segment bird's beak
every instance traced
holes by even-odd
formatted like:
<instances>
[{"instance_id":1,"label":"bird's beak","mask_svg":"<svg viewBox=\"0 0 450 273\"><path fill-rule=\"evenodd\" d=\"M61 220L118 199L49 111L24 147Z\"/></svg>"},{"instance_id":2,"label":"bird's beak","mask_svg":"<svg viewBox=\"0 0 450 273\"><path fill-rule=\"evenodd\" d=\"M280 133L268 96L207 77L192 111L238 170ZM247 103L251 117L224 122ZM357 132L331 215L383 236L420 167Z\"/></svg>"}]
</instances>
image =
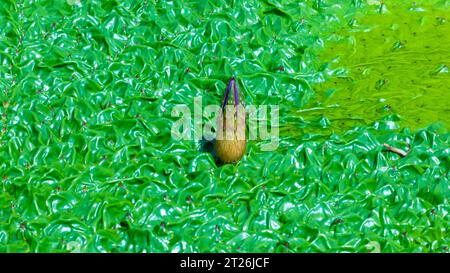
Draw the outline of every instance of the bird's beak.
<instances>
[{"instance_id":1,"label":"bird's beak","mask_svg":"<svg viewBox=\"0 0 450 273\"><path fill-rule=\"evenodd\" d=\"M228 101L229 96L231 89L232 85L233 87L234 98L235 106L237 107L239 103L238 90L237 84L235 78L233 77L229 80L225 94L224 100L222 106L222 113L225 109L225 107ZM233 85L234 83L234 87Z\"/></svg>"}]
</instances>

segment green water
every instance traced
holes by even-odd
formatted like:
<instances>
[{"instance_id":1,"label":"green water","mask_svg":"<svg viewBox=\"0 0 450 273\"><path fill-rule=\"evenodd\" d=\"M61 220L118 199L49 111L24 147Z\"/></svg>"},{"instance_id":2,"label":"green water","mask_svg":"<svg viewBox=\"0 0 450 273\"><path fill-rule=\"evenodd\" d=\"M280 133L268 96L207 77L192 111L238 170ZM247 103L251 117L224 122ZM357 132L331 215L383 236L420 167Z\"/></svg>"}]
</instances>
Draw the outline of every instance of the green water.
<instances>
[{"instance_id":1,"label":"green water","mask_svg":"<svg viewBox=\"0 0 450 273\"><path fill-rule=\"evenodd\" d=\"M449 93L450 79L448 68L450 64L450 26L448 15L448 9L444 4L418 3L419 2L402 4L395 2L386 2L382 9L377 4L363 13L357 12L340 28L324 37L325 49L318 52L319 63L325 63L330 72L325 81L314 86L314 97L301 109L294 110L289 114L310 122L320 119L323 133L344 132L356 126L372 126L395 129L407 127L416 130L427 126L432 123L442 123L448 130L450 122L450 97ZM378 122L383 119L387 122Z\"/></svg>"}]
</instances>

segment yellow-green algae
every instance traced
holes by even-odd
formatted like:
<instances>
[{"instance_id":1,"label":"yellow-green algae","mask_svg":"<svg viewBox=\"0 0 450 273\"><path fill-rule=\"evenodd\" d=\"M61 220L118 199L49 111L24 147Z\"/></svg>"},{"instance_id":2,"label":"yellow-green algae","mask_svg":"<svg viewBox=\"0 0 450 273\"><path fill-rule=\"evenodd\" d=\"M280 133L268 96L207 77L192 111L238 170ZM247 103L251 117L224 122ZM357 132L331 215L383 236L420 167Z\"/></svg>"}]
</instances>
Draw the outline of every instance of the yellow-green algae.
<instances>
[{"instance_id":1,"label":"yellow-green algae","mask_svg":"<svg viewBox=\"0 0 450 273\"><path fill-rule=\"evenodd\" d=\"M394 115L392 126L396 128L408 127L415 130L436 122L442 122L448 130L450 123L450 76L449 72L450 60L450 27L449 4L445 1L418 1L407 4L399 1L386 1L383 5L374 6L368 14L358 14L349 20L348 25L340 29L327 38L324 50L319 53L320 62L327 62L334 71L330 79L316 87L317 100L309 104L305 109L298 112L305 117L320 115L327 117L333 130L339 132L345 131L353 126L368 125L390 115Z\"/></svg>"}]
</instances>

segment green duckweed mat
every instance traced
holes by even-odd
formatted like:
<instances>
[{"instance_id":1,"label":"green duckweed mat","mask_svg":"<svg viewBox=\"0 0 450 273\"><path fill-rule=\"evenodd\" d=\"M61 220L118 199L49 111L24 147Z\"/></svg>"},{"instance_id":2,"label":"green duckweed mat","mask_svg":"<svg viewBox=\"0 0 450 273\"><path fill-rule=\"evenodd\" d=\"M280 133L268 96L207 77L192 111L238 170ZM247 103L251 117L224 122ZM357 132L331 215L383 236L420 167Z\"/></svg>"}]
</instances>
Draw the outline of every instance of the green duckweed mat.
<instances>
[{"instance_id":1,"label":"green duckweed mat","mask_svg":"<svg viewBox=\"0 0 450 273\"><path fill-rule=\"evenodd\" d=\"M289 0L239 1L210 0L190 1L97 1L93 0L15 1L0 1L0 252L449 252L449 194L450 140L449 129L450 1L362 1L293 1ZM193 105L194 97L202 95L203 105L220 103L227 81L233 74L238 79L247 104L267 104L280 106L280 143L277 151L261 151L262 141L250 141L243 159L236 164L219 165L196 141L175 141L169 132L175 120L170 112L176 104ZM384 143L410 152L402 157L385 149Z\"/></svg>"}]
</instances>

